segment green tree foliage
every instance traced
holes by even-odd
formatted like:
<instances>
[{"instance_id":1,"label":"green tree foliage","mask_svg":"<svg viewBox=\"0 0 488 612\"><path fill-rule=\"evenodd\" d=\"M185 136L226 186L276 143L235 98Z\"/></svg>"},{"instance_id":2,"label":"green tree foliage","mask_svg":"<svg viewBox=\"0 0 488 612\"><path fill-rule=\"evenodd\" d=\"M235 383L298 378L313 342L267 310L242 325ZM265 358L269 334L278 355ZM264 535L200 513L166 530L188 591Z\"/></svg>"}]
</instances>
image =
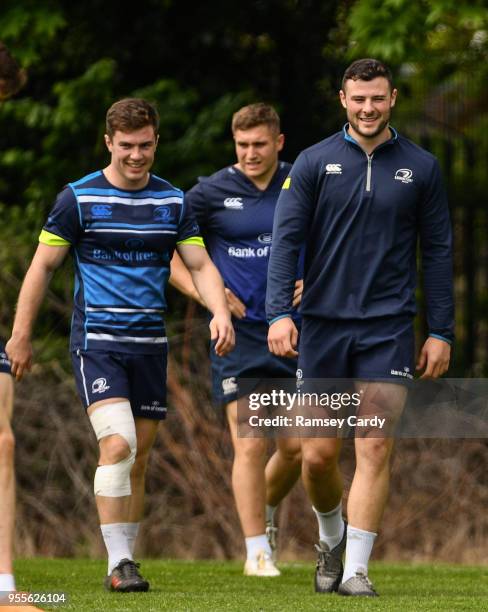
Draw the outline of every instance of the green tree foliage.
<instances>
[{"instance_id":1,"label":"green tree foliage","mask_svg":"<svg viewBox=\"0 0 488 612\"><path fill-rule=\"evenodd\" d=\"M208 174L234 160L229 121L233 112L244 104L261 99L276 104L281 113L287 137L284 158L292 161L300 149L333 130L337 126L336 101L331 102L342 68L333 45L325 47L339 0L290 0L236 4L217 0L199 4L184 0L145 0L126 8L117 0L89 0L79 3L68 0L3 0L0 6L1 37L29 71L28 85L17 97L0 106L0 202L3 225L0 246L0 335L8 334L16 293L36 244L38 233L57 192L68 182L107 164L108 157L103 140L105 112L112 102L124 96L144 96L156 103L161 114L161 136L154 171L181 188L189 188L200 174ZM60 318L60 306L66 303L65 313L69 311L71 285L68 272L55 275L50 305L42 312L36 336L47 337L53 329L65 336L70 323L67 313Z\"/></svg>"},{"instance_id":2,"label":"green tree foliage","mask_svg":"<svg viewBox=\"0 0 488 612\"><path fill-rule=\"evenodd\" d=\"M393 63L412 62L420 64L427 75L439 77L465 70L486 76L488 69L488 12L485 0L420 0L413 2L409 0L358 0L353 6L348 16L348 25L350 29L350 54L376 56Z\"/></svg>"}]
</instances>

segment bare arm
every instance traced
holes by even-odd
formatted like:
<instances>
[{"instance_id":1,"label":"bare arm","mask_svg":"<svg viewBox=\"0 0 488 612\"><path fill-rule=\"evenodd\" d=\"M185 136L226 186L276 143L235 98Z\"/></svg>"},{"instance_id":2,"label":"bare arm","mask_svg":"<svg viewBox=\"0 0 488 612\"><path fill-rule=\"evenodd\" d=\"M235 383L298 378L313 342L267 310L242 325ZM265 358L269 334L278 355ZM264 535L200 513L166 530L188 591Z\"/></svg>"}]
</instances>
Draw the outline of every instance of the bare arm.
<instances>
[{"instance_id":1,"label":"bare arm","mask_svg":"<svg viewBox=\"0 0 488 612\"><path fill-rule=\"evenodd\" d=\"M198 302L203 306L206 307L206 305L196 288L193 282L191 274L183 262L177 251L175 251L171 261L171 273L169 279L169 283L182 293L192 299Z\"/></svg>"},{"instance_id":2,"label":"bare arm","mask_svg":"<svg viewBox=\"0 0 488 612\"><path fill-rule=\"evenodd\" d=\"M227 303L222 279L217 269L210 259L206 250L199 246L187 244L181 244L176 247L183 262L190 272L193 283L204 302L213 315L210 325L211 339L216 340L215 349L216 353L222 356L234 348L235 340L230 313Z\"/></svg>"},{"instance_id":3,"label":"bare arm","mask_svg":"<svg viewBox=\"0 0 488 612\"><path fill-rule=\"evenodd\" d=\"M6 351L11 363L12 374L19 381L25 372L30 370L32 363L32 350L31 339L33 326L54 271L60 266L69 250L69 246L48 246L44 244L39 244L30 266L23 281L18 300L12 335L6 346Z\"/></svg>"},{"instance_id":4,"label":"bare arm","mask_svg":"<svg viewBox=\"0 0 488 612\"><path fill-rule=\"evenodd\" d=\"M207 306L197 290L193 282L192 277L188 269L184 264L177 252L175 250L171 263L171 275L169 279L170 284L184 294L198 302L205 307ZM242 301L229 289L225 287L225 293L227 300L227 304L232 315L240 319L244 317L246 313L246 308Z\"/></svg>"}]
</instances>

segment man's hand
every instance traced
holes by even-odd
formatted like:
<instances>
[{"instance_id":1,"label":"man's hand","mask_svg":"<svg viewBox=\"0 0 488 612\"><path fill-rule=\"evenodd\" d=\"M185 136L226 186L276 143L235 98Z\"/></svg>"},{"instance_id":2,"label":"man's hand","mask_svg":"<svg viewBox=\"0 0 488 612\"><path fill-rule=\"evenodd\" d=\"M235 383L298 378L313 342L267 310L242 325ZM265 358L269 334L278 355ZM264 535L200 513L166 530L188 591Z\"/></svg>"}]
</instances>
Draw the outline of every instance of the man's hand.
<instances>
[{"instance_id":1,"label":"man's hand","mask_svg":"<svg viewBox=\"0 0 488 612\"><path fill-rule=\"evenodd\" d=\"M11 364L11 371L16 380L20 381L25 373L31 370L33 354L31 340L25 337L12 336L6 345L6 352Z\"/></svg>"},{"instance_id":2,"label":"man's hand","mask_svg":"<svg viewBox=\"0 0 488 612\"><path fill-rule=\"evenodd\" d=\"M429 337L424 344L421 350L416 367L417 370L425 370L420 378L437 378L442 375L448 370L450 359L451 347L448 342L435 338Z\"/></svg>"},{"instance_id":3,"label":"man's hand","mask_svg":"<svg viewBox=\"0 0 488 612\"><path fill-rule=\"evenodd\" d=\"M268 345L270 352L278 356L294 358L298 356L298 352L295 350L298 342L298 331L291 317L283 317L270 325L268 335Z\"/></svg>"},{"instance_id":4,"label":"man's hand","mask_svg":"<svg viewBox=\"0 0 488 612\"><path fill-rule=\"evenodd\" d=\"M231 313L235 318L242 319L246 314L246 308L243 302L229 289L225 287L225 293L227 301L228 306Z\"/></svg>"},{"instance_id":5,"label":"man's hand","mask_svg":"<svg viewBox=\"0 0 488 612\"><path fill-rule=\"evenodd\" d=\"M295 308L300 304L302 298L303 288L303 279L296 280L293 298L293 303L292 303Z\"/></svg>"},{"instance_id":6,"label":"man's hand","mask_svg":"<svg viewBox=\"0 0 488 612\"><path fill-rule=\"evenodd\" d=\"M220 313L215 313L209 324L211 339L212 341L217 340L214 349L218 356L223 356L233 350L235 343L235 335L230 316L228 311Z\"/></svg>"}]
</instances>

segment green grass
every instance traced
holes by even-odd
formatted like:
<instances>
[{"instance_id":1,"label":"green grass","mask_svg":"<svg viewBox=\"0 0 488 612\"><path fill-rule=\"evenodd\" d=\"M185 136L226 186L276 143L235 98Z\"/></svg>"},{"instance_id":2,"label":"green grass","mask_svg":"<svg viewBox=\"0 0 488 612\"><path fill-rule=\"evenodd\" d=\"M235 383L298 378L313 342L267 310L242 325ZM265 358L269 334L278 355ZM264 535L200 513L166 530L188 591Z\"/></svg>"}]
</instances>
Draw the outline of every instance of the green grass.
<instances>
[{"instance_id":1,"label":"green grass","mask_svg":"<svg viewBox=\"0 0 488 612\"><path fill-rule=\"evenodd\" d=\"M19 590L34 592L65 591L69 597L69 604L61 607L44 609L88 611L123 611L136 610L144 612L164 610L181 611L203 610L265 611L342 610L421 611L488 610L488 583L486 568L444 565L419 565L371 563L370 576L381 596L377 599L361 598L344 598L337 595L318 595L313 592L313 563L295 563L281 564L282 576L278 578L251 578L242 576L242 564L234 562L151 560L144 561L141 568L143 575L152 583L149 593L117 594L105 592L101 584L106 568L105 562L89 560L55 559L36 558L16 561L16 576Z\"/></svg>"}]
</instances>

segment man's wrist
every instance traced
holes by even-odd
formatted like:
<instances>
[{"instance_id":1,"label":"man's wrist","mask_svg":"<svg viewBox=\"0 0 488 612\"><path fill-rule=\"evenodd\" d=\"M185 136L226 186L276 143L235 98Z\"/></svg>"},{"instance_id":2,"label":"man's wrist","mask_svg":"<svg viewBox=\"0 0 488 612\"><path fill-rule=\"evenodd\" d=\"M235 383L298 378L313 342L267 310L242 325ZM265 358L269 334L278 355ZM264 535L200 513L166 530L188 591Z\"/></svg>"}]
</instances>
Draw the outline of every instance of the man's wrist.
<instances>
[{"instance_id":1,"label":"man's wrist","mask_svg":"<svg viewBox=\"0 0 488 612\"><path fill-rule=\"evenodd\" d=\"M279 320L285 318L292 318L291 314L287 313L287 314L278 315L269 321L269 326L270 326Z\"/></svg>"},{"instance_id":2,"label":"man's wrist","mask_svg":"<svg viewBox=\"0 0 488 612\"><path fill-rule=\"evenodd\" d=\"M429 337L437 339L445 342L450 345L454 344L453 343L453 341L441 335L434 333L429 333Z\"/></svg>"},{"instance_id":3,"label":"man's wrist","mask_svg":"<svg viewBox=\"0 0 488 612\"><path fill-rule=\"evenodd\" d=\"M29 341L31 340L31 336L32 334L30 328L29 330L21 329L22 330L17 329L13 329L11 334L11 338L17 341Z\"/></svg>"}]
</instances>

